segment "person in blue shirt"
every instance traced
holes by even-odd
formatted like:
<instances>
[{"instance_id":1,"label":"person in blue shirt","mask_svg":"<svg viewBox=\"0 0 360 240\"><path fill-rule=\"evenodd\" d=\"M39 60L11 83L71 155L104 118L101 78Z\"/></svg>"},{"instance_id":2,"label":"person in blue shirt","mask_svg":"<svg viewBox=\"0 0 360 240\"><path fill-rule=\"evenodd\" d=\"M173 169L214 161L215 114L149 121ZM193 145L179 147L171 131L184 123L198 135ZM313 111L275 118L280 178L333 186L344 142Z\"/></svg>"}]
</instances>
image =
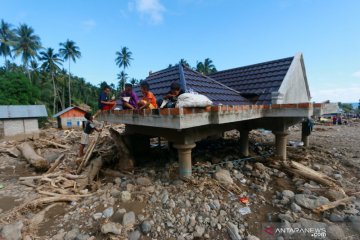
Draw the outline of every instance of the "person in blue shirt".
<instances>
[{"instance_id":1,"label":"person in blue shirt","mask_svg":"<svg viewBox=\"0 0 360 240\"><path fill-rule=\"evenodd\" d=\"M98 102L99 104L99 109L102 110L110 110L114 108L117 102L110 100L109 96L110 92L110 88L109 86L105 86L102 93L99 96Z\"/></svg>"}]
</instances>

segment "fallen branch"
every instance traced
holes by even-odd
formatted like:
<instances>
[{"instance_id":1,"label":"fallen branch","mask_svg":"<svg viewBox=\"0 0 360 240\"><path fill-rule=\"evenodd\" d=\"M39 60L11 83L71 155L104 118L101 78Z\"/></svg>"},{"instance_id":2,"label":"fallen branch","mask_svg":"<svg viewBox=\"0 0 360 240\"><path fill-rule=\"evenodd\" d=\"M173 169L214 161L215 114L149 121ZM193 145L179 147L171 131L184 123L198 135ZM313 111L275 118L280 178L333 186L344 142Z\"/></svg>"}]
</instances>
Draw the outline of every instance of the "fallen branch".
<instances>
[{"instance_id":1,"label":"fallen branch","mask_svg":"<svg viewBox=\"0 0 360 240\"><path fill-rule=\"evenodd\" d=\"M61 162L61 161L64 156L64 154L61 154L55 161L54 163L46 173L47 174L52 173Z\"/></svg>"},{"instance_id":2,"label":"fallen branch","mask_svg":"<svg viewBox=\"0 0 360 240\"><path fill-rule=\"evenodd\" d=\"M17 146L17 147L20 151L22 155L27 161L29 163L34 167L39 170L49 169L49 165L48 161L41 156L38 155L34 150L28 143L25 142Z\"/></svg>"},{"instance_id":3,"label":"fallen branch","mask_svg":"<svg viewBox=\"0 0 360 240\"><path fill-rule=\"evenodd\" d=\"M318 213L331 209L332 209L340 205L353 200L357 198L353 196L352 197L348 197L332 202L331 203L322 205L314 209L313 208L313 212Z\"/></svg>"},{"instance_id":4,"label":"fallen branch","mask_svg":"<svg viewBox=\"0 0 360 240\"><path fill-rule=\"evenodd\" d=\"M44 139L38 139L41 141L45 142L54 146L66 149L70 149L70 147L66 145L64 145L51 141Z\"/></svg>"},{"instance_id":5,"label":"fallen branch","mask_svg":"<svg viewBox=\"0 0 360 240\"><path fill-rule=\"evenodd\" d=\"M19 177L20 182L21 181L30 180L41 179L45 177L50 178L57 177L61 175L60 173L54 173L50 174L47 174L35 176L21 177Z\"/></svg>"},{"instance_id":6,"label":"fallen branch","mask_svg":"<svg viewBox=\"0 0 360 240\"><path fill-rule=\"evenodd\" d=\"M63 197L70 197L68 198L75 197L88 197L93 195L95 194L90 194L74 195L75 194L71 195L63 194L54 193L46 191L40 191L39 189L38 193L45 195L56 197L62 196Z\"/></svg>"}]
</instances>

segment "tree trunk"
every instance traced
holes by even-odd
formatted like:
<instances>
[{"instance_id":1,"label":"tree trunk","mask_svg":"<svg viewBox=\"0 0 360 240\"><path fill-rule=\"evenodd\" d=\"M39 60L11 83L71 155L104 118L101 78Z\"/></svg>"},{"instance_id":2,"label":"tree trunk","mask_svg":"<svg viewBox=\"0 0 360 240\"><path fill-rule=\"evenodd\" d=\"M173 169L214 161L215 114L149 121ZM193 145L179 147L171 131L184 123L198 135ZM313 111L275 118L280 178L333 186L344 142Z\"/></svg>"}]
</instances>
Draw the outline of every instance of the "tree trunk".
<instances>
[{"instance_id":1,"label":"tree trunk","mask_svg":"<svg viewBox=\"0 0 360 240\"><path fill-rule=\"evenodd\" d=\"M57 113L55 112L56 106L56 89L54 77L53 72L52 74L53 89L54 96L52 97L54 97L53 102L53 114Z\"/></svg>"},{"instance_id":2,"label":"tree trunk","mask_svg":"<svg viewBox=\"0 0 360 240\"><path fill-rule=\"evenodd\" d=\"M76 180L79 191L80 190L84 189L87 185L89 185L92 181L98 174L101 168L103 163L101 157L99 157L95 159L91 161L91 162L85 169L82 174L88 176L85 178L80 178Z\"/></svg>"},{"instance_id":3,"label":"tree trunk","mask_svg":"<svg viewBox=\"0 0 360 240\"><path fill-rule=\"evenodd\" d=\"M71 80L70 65L70 57L69 60L69 80L68 84L69 96L69 107L71 107Z\"/></svg>"},{"instance_id":4,"label":"tree trunk","mask_svg":"<svg viewBox=\"0 0 360 240\"><path fill-rule=\"evenodd\" d=\"M117 148L118 152L119 159L118 166L119 170L123 170L128 171L132 170L134 167L134 162L132 154L128 143L127 144L126 136L121 134L115 130L111 128L109 129L111 138L114 140L116 148Z\"/></svg>"},{"instance_id":5,"label":"tree trunk","mask_svg":"<svg viewBox=\"0 0 360 240\"><path fill-rule=\"evenodd\" d=\"M25 142L17 146L17 147L20 151L23 157L34 167L39 170L45 170L49 168L49 164L48 161L41 156L38 155L34 150L28 143Z\"/></svg>"}]
</instances>

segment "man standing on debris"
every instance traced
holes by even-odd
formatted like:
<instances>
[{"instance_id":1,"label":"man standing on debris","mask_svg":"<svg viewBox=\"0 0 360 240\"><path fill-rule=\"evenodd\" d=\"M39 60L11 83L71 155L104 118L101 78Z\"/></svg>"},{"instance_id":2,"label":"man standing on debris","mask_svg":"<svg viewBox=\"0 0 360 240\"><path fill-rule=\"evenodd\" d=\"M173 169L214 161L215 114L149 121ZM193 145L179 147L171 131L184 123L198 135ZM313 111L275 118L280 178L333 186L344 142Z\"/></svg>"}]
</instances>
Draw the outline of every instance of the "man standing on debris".
<instances>
[{"instance_id":1,"label":"man standing on debris","mask_svg":"<svg viewBox=\"0 0 360 240\"><path fill-rule=\"evenodd\" d=\"M96 128L93 122L93 116L90 114L92 113L86 112L84 116L87 121L86 121L83 133L82 133L80 145L79 154L80 157L84 156L84 149L89 143L89 135L95 130L99 132L100 132L103 130L101 129Z\"/></svg>"},{"instance_id":2,"label":"man standing on debris","mask_svg":"<svg viewBox=\"0 0 360 240\"><path fill-rule=\"evenodd\" d=\"M304 142L304 146L308 146L309 144L308 135L309 137L312 131L313 131L314 123L313 119L311 117L307 117L302 123L302 141Z\"/></svg>"}]
</instances>

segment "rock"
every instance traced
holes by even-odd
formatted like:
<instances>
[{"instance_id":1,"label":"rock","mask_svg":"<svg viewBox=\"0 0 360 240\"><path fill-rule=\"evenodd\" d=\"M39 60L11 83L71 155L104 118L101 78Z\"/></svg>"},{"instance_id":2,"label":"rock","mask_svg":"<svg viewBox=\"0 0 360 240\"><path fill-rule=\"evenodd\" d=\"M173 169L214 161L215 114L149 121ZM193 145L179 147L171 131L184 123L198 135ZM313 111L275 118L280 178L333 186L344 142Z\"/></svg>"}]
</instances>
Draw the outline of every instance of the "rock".
<instances>
[{"instance_id":1,"label":"rock","mask_svg":"<svg viewBox=\"0 0 360 240\"><path fill-rule=\"evenodd\" d=\"M194 237L198 237L198 238L202 237L205 231L205 227L197 225L196 224L195 230Z\"/></svg>"},{"instance_id":2,"label":"rock","mask_svg":"<svg viewBox=\"0 0 360 240\"><path fill-rule=\"evenodd\" d=\"M342 228L337 225L333 224L335 225L330 225L326 230L326 237L329 239L346 239L345 233L344 232Z\"/></svg>"},{"instance_id":3,"label":"rock","mask_svg":"<svg viewBox=\"0 0 360 240\"><path fill-rule=\"evenodd\" d=\"M313 168L315 171L320 171L321 167L319 164L315 164L314 163Z\"/></svg>"},{"instance_id":4,"label":"rock","mask_svg":"<svg viewBox=\"0 0 360 240\"><path fill-rule=\"evenodd\" d=\"M80 234L80 230L77 228L73 228L73 229L65 234L64 239L65 240L75 240L78 235Z\"/></svg>"},{"instance_id":5,"label":"rock","mask_svg":"<svg viewBox=\"0 0 360 240\"><path fill-rule=\"evenodd\" d=\"M124 226L132 225L135 224L136 220L135 215L135 213L131 211L132 212L125 213L123 217L122 224Z\"/></svg>"},{"instance_id":6,"label":"rock","mask_svg":"<svg viewBox=\"0 0 360 240\"><path fill-rule=\"evenodd\" d=\"M290 222L294 222L294 221L293 217L289 214L279 214L278 216L281 220Z\"/></svg>"},{"instance_id":7,"label":"rock","mask_svg":"<svg viewBox=\"0 0 360 240\"><path fill-rule=\"evenodd\" d=\"M55 235L50 239L55 240L64 240L64 237L66 233L65 233L64 229L62 229L58 231L56 235Z\"/></svg>"},{"instance_id":8,"label":"rock","mask_svg":"<svg viewBox=\"0 0 360 240\"><path fill-rule=\"evenodd\" d=\"M360 233L360 216L349 216L348 219L351 223L351 227L356 231L359 233Z\"/></svg>"},{"instance_id":9,"label":"rock","mask_svg":"<svg viewBox=\"0 0 360 240\"><path fill-rule=\"evenodd\" d=\"M255 163L255 168L259 170L260 172L264 172L266 169L266 168L262 163L258 162Z\"/></svg>"},{"instance_id":10,"label":"rock","mask_svg":"<svg viewBox=\"0 0 360 240\"><path fill-rule=\"evenodd\" d=\"M228 161L228 163L227 161L225 165L226 169L230 170L233 169L234 166L232 162L230 161Z\"/></svg>"},{"instance_id":11,"label":"rock","mask_svg":"<svg viewBox=\"0 0 360 240\"><path fill-rule=\"evenodd\" d=\"M120 185L121 183L121 178L118 177L114 179L115 184Z\"/></svg>"},{"instance_id":12,"label":"rock","mask_svg":"<svg viewBox=\"0 0 360 240\"><path fill-rule=\"evenodd\" d=\"M299 205L308 209L314 209L321 205L328 204L330 201L326 198L322 196L319 197L311 196L303 194L296 194L295 197L295 202Z\"/></svg>"},{"instance_id":13,"label":"rock","mask_svg":"<svg viewBox=\"0 0 360 240\"><path fill-rule=\"evenodd\" d=\"M75 240L89 240L90 236L88 234L84 234L80 233L80 234L76 236Z\"/></svg>"},{"instance_id":14,"label":"rock","mask_svg":"<svg viewBox=\"0 0 360 240\"><path fill-rule=\"evenodd\" d=\"M228 222L227 225L227 231L229 235L229 237L233 240L240 240L242 239L240 235L239 236L239 231L237 226L234 224L230 222Z\"/></svg>"},{"instance_id":15,"label":"rock","mask_svg":"<svg viewBox=\"0 0 360 240\"><path fill-rule=\"evenodd\" d=\"M343 178L341 174L334 174L333 177L334 175L334 179L339 180L341 180Z\"/></svg>"},{"instance_id":16,"label":"rock","mask_svg":"<svg viewBox=\"0 0 360 240\"><path fill-rule=\"evenodd\" d=\"M293 202L291 205L291 207L292 211L296 213L301 212L302 208L300 206Z\"/></svg>"},{"instance_id":17,"label":"rock","mask_svg":"<svg viewBox=\"0 0 360 240\"><path fill-rule=\"evenodd\" d=\"M9 240L18 240L22 239L21 231L24 226L22 221L20 221L13 224L6 225L2 227L1 235L4 239Z\"/></svg>"},{"instance_id":18,"label":"rock","mask_svg":"<svg viewBox=\"0 0 360 240\"><path fill-rule=\"evenodd\" d=\"M287 190L283 190L282 192L282 196L287 198L290 199L294 198L295 194L293 191Z\"/></svg>"},{"instance_id":19,"label":"rock","mask_svg":"<svg viewBox=\"0 0 360 240\"><path fill-rule=\"evenodd\" d=\"M152 184L152 182L149 178L145 177L140 177L136 179L136 183L139 185L144 186L148 186Z\"/></svg>"},{"instance_id":20,"label":"rock","mask_svg":"<svg viewBox=\"0 0 360 240\"><path fill-rule=\"evenodd\" d=\"M104 214L100 212L98 213L93 214L93 219L96 220L100 219L103 215Z\"/></svg>"},{"instance_id":21,"label":"rock","mask_svg":"<svg viewBox=\"0 0 360 240\"><path fill-rule=\"evenodd\" d=\"M246 238L246 240L261 240L259 238L253 235L248 235Z\"/></svg>"},{"instance_id":22,"label":"rock","mask_svg":"<svg viewBox=\"0 0 360 240\"><path fill-rule=\"evenodd\" d=\"M169 207L171 208L175 208L176 205L174 201L171 199L168 204Z\"/></svg>"},{"instance_id":23,"label":"rock","mask_svg":"<svg viewBox=\"0 0 360 240\"><path fill-rule=\"evenodd\" d=\"M148 234L151 230L152 226L150 222L151 221L143 221L141 225L141 230L144 234Z\"/></svg>"},{"instance_id":24,"label":"rock","mask_svg":"<svg viewBox=\"0 0 360 240\"><path fill-rule=\"evenodd\" d=\"M131 193L127 191L122 191L121 194L121 201L123 202L127 202L131 200Z\"/></svg>"},{"instance_id":25,"label":"rock","mask_svg":"<svg viewBox=\"0 0 360 240\"><path fill-rule=\"evenodd\" d=\"M214 174L215 179L217 179L220 183L225 185L226 186L233 184L233 179L232 179L228 170L221 169Z\"/></svg>"},{"instance_id":26,"label":"rock","mask_svg":"<svg viewBox=\"0 0 360 240\"><path fill-rule=\"evenodd\" d=\"M303 228L325 228L326 230L327 225L326 223L314 221L312 220L301 218L300 217L299 222Z\"/></svg>"},{"instance_id":27,"label":"rock","mask_svg":"<svg viewBox=\"0 0 360 240\"><path fill-rule=\"evenodd\" d=\"M112 216L114 212L113 209L113 207L108 207L110 208L105 209L102 214L102 215L104 218L108 218Z\"/></svg>"},{"instance_id":28,"label":"rock","mask_svg":"<svg viewBox=\"0 0 360 240\"><path fill-rule=\"evenodd\" d=\"M122 228L121 224L117 223L110 222L105 224L101 226L101 232L104 234L111 233L116 235L120 235L121 233L121 226Z\"/></svg>"},{"instance_id":29,"label":"rock","mask_svg":"<svg viewBox=\"0 0 360 240\"><path fill-rule=\"evenodd\" d=\"M339 213L333 212L333 214L332 212L328 218L330 221L335 222L343 222L345 218L344 216Z\"/></svg>"},{"instance_id":30,"label":"rock","mask_svg":"<svg viewBox=\"0 0 360 240\"><path fill-rule=\"evenodd\" d=\"M112 196L116 198L121 196L121 191L117 190L119 189L113 188L112 188L110 193L111 195Z\"/></svg>"},{"instance_id":31,"label":"rock","mask_svg":"<svg viewBox=\"0 0 360 240\"><path fill-rule=\"evenodd\" d=\"M252 171L253 169L252 165L248 164L247 163L244 167L244 169L248 171Z\"/></svg>"},{"instance_id":32,"label":"rock","mask_svg":"<svg viewBox=\"0 0 360 240\"><path fill-rule=\"evenodd\" d=\"M168 201L169 197L169 195L167 191L165 191L162 193L161 202L164 204Z\"/></svg>"},{"instance_id":33,"label":"rock","mask_svg":"<svg viewBox=\"0 0 360 240\"><path fill-rule=\"evenodd\" d=\"M136 230L132 232L128 235L128 239L131 240L136 240L140 239L141 235L140 231L138 230Z\"/></svg>"}]
</instances>

